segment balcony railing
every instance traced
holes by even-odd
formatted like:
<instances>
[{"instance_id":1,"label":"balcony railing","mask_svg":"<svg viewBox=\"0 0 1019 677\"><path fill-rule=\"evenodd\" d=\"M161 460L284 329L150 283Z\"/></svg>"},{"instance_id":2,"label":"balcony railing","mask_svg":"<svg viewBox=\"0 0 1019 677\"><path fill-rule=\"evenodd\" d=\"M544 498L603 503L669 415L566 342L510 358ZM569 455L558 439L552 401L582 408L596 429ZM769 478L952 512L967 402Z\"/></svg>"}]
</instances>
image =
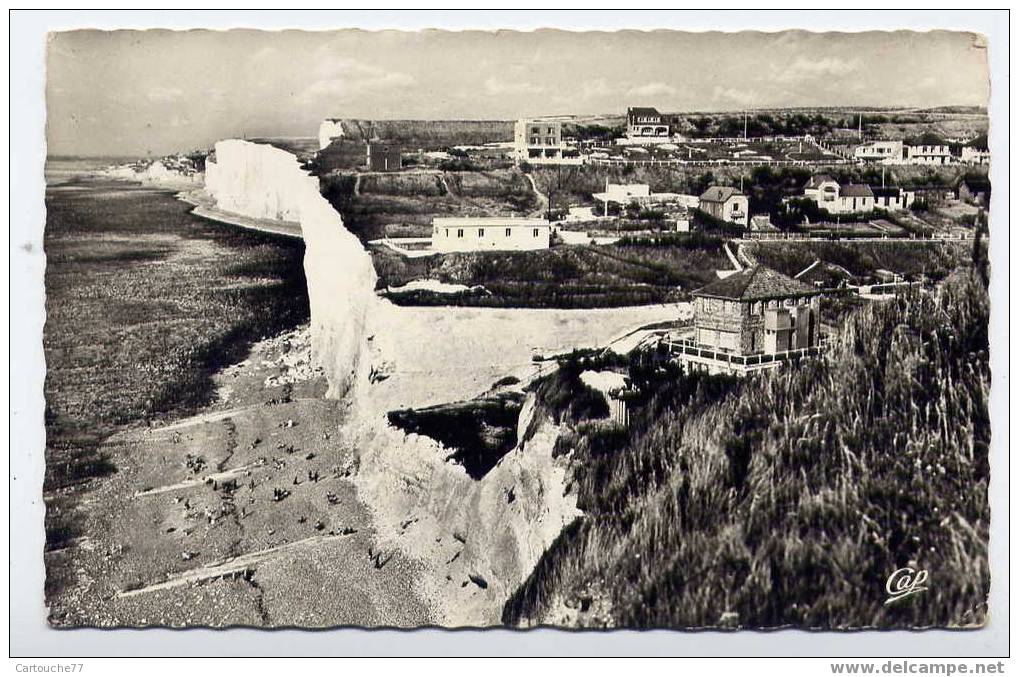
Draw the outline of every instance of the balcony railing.
<instances>
[{"instance_id":1,"label":"balcony railing","mask_svg":"<svg viewBox=\"0 0 1019 677\"><path fill-rule=\"evenodd\" d=\"M778 363L809 356L815 356L821 354L823 348L821 344L809 347L772 353L764 353L744 354L708 348L700 345L689 339L666 340L665 343L674 355L680 354L707 359L720 363L749 367Z\"/></svg>"}]
</instances>

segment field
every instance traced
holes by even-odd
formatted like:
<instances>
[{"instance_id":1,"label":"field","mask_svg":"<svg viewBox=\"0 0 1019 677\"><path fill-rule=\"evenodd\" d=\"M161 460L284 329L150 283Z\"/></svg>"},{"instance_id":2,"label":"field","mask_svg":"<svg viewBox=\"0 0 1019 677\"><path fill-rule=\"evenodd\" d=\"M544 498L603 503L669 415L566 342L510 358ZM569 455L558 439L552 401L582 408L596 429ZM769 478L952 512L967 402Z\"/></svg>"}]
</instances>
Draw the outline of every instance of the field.
<instances>
[{"instance_id":1,"label":"field","mask_svg":"<svg viewBox=\"0 0 1019 677\"><path fill-rule=\"evenodd\" d=\"M47 222L45 229L47 313L44 341L46 361L46 474L48 547L57 547L75 534L64 508L65 490L92 477L113 471L103 442L117 427L141 421L153 421L198 409L213 396L211 374L222 365L241 359L250 342L308 320L308 309L302 262L302 245L210 224L187 214L190 208L167 193L116 184L89 182L51 189L46 196Z\"/></svg>"},{"instance_id":2,"label":"field","mask_svg":"<svg viewBox=\"0 0 1019 677\"><path fill-rule=\"evenodd\" d=\"M967 269L959 269L938 289L868 306L850 315L843 335L823 359L741 381L696 375L677 375L622 438L593 425L577 425L559 447L572 450L578 505L584 512L545 553L529 580L507 601L502 620L511 625L560 624L589 627L707 627L898 628L979 626L985 622L989 575L987 552L989 513L987 500L989 427L988 298L985 285ZM939 585L909 600L886 606L884 583L891 572L908 565L938 572Z\"/></svg>"},{"instance_id":3,"label":"field","mask_svg":"<svg viewBox=\"0 0 1019 677\"><path fill-rule=\"evenodd\" d=\"M425 237L430 235L432 219L438 216L526 216L538 207L537 199L525 177L516 169L498 169L489 171L472 172L424 170L354 175L343 173L333 173L320 177L323 194L342 215L346 227L365 241L387 237Z\"/></svg>"},{"instance_id":4,"label":"field","mask_svg":"<svg viewBox=\"0 0 1019 677\"><path fill-rule=\"evenodd\" d=\"M667 303L689 299L688 292L716 278L715 270L732 268L721 248L721 240L710 237L688 237L660 244L626 244L558 247L535 252L491 252L442 254L427 258L407 259L383 247L371 247L381 286L401 286L414 279L428 278L485 289L461 294L439 294L421 291L388 295L394 302L404 305L463 305L485 307L588 308Z\"/></svg>"}]
</instances>

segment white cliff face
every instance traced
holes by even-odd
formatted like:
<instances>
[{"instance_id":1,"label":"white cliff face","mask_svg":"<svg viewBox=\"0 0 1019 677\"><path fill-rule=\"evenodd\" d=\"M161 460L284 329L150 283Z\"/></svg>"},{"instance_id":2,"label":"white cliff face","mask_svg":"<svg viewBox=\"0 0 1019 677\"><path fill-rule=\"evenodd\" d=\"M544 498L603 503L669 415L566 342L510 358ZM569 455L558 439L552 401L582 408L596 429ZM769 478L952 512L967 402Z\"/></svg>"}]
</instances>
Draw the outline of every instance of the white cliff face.
<instances>
[{"instance_id":1,"label":"white cliff face","mask_svg":"<svg viewBox=\"0 0 1019 677\"><path fill-rule=\"evenodd\" d=\"M194 188L202 183L202 174L198 172L185 173L173 168L168 167L160 159L145 165L122 165L110 167L99 172L99 175L114 179L121 180L135 181L147 186L181 189Z\"/></svg>"},{"instance_id":2,"label":"white cliff face","mask_svg":"<svg viewBox=\"0 0 1019 677\"><path fill-rule=\"evenodd\" d=\"M344 136L342 122L338 120L326 119L321 124L319 130L319 145L320 149L324 149L336 138Z\"/></svg>"},{"instance_id":3,"label":"white cliff face","mask_svg":"<svg viewBox=\"0 0 1019 677\"><path fill-rule=\"evenodd\" d=\"M341 217L320 194L318 180L301 169L295 156L275 147L238 140L227 140L216 143L214 157L206 161L205 188L219 209L254 218L299 221L306 248L304 262L310 304L313 359L325 370L329 385L328 397L351 395L355 403L360 389L366 385L369 367L367 357L368 323L380 301L374 293L377 278L370 256L357 238L344 227Z\"/></svg>"}]
</instances>

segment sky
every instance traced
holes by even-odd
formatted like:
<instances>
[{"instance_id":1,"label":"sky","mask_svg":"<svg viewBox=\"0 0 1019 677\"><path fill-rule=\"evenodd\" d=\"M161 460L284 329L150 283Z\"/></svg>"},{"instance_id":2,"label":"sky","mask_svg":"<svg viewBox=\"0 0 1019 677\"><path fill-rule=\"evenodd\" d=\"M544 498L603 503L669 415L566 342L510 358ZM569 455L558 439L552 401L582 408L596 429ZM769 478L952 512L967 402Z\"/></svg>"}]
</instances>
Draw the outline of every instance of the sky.
<instances>
[{"instance_id":1,"label":"sky","mask_svg":"<svg viewBox=\"0 0 1019 677\"><path fill-rule=\"evenodd\" d=\"M899 107L988 104L989 79L984 38L972 34L945 32L814 33L802 31L742 33L505 31L493 32L401 31L146 31L75 31L50 34L47 53L47 135L50 155L157 155L208 147L218 139L249 136L315 136L324 117L391 119L512 119L528 116L576 114L623 114L628 106L654 106L664 112L740 110L758 108L821 106Z\"/></svg>"}]
</instances>

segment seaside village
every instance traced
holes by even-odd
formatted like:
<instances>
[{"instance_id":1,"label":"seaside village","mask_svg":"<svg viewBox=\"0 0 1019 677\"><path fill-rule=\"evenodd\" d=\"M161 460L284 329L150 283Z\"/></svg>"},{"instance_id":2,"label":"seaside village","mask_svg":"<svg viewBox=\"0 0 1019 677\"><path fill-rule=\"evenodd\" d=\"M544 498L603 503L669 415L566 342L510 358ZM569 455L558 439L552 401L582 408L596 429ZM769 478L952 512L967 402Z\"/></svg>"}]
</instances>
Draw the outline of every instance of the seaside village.
<instances>
[{"instance_id":1,"label":"seaside village","mask_svg":"<svg viewBox=\"0 0 1019 677\"><path fill-rule=\"evenodd\" d=\"M327 177L348 178L347 203L390 185L394 202L410 202L408 185L423 185L420 191L437 204L446 196L467 196L467 181L487 181L495 171L514 171L538 206L525 213L490 208L481 189L451 208L435 208L422 223L421 210L403 208L415 218L358 234L375 251L384 250L402 266L427 268L432 257L511 253L536 255L561 248L599 248L618 244L683 243L707 236L720 239L725 264L712 271L714 280L681 291L692 307L692 317L633 332L613 348L622 354L643 348L693 370L740 375L773 368L821 352L833 327L823 314L824 298L877 302L929 281L924 273L875 267L863 274L835 261L814 258L781 272L757 259L755 246L768 245L774 251L815 243L944 243L972 240L985 220L990 198L986 134L977 130L959 138L880 139L859 113L855 125L829 130L827 134L756 134L749 113L734 114L726 136L706 136L679 129L674 117L651 107L630 107L619 125L582 124L569 117L527 118L512 122L512 139L429 148L386 133L386 122L327 119L321 125L316 148L306 149L304 160L312 167L330 157L341 157L346 164L324 169ZM385 287L391 297L472 293L481 287L419 278ZM698 173L703 180L699 190L687 192L659 189L654 178L675 169ZM620 376L603 389L617 420L625 423L628 380ZM777 176L783 179L781 195L765 182ZM788 177L803 179L789 190ZM458 304L434 299L426 305ZM358 224L345 212L347 227Z\"/></svg>"}]
</instances>

